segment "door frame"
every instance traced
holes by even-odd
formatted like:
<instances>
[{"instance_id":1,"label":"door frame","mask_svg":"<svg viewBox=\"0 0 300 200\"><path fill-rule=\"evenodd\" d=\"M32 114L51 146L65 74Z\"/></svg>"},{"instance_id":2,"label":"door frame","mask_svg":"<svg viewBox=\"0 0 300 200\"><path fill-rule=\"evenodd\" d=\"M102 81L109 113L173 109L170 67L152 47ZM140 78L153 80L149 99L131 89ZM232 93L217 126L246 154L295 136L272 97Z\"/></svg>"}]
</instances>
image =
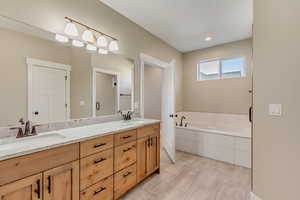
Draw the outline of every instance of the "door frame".
<instances>
[{"instance_id":1,"label":"door frame","mask_svg":"<svg viewBox=\"0 0 300 200\"><path fill-rule=\"evenodd\" d=\"M96 78L96 73L98 72L107 74L112 75L117 77L117 81L116 96L116 104L117 106L116 111L119 111L120 107L120 72L116 72L116 71L109 70L102 68L93 67L92 74L92 115L93 117L97 117L96 114L96 106L95 108L96 102L96 93L97 89Z\"/></svg>"},{"instance_id":2,"label":"door frame","mask_svg":"<svg viewBox=\"0 0 300 200\"><path fill-rule=\"evenodd\" d=\"M163 71L170 67L174 69L174 72L175 72L176 61L176 60L173 59L170 63L165 62L151 56L141 53L140 56L140 63L141 61L140 70L140 117L144 119L144 80L144 76L145 64L149 64L150 67L158 67L162 69ZM170 159L174 164L175 162L175 158L172 158L172 156L168 154L170 153L166 147L167 146L171 146L169 142L163 137L163 145ZM167 105L166 105L162 103L161 108L162 111L167 109L166 108ZM174 98L174 107L176 113L176 98ZM174 88L176 88L175 84L176 80L176 78L175 73L174 73ZM164 78L162 81L162 85L164 85ZM161 116L161 119L163 119L163 116ZM163 112L160 114L163 115ZM162 96L163 98L163 93Z\"/></svg>"},{"instance_id":3,"label":"door frame","mask_svg":"<svg viewBox=\"0 0 300 200\"><path fill-rule=\"evenodd\" d=\"M66 120L69 120L71 112L70 111L70 74L72 67L69 65L43 60L28 57L26 58L27 68L27 115L27 119L31 121L32 121L32 108L33 104L32 99L32 94L33 88L32 81L32 70L34 66L36 66L46 68L55 69L59 70L66 71L67 80L66 83L66 102L67 106L66 111Z\"/></svg>"}]
</instances>

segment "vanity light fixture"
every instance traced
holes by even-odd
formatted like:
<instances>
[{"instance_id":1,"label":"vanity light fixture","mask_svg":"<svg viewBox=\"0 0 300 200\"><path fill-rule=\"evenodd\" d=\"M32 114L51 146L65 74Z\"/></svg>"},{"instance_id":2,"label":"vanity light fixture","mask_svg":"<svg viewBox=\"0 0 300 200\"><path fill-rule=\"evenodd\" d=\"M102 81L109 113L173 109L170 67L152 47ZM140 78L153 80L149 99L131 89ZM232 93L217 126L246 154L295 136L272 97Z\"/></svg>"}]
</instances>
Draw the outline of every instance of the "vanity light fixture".
<instances>
[{"instance_id":1,"label":"vanity light fixture","mask_svg":"<svg viewBox=\"0 0 300 200\"><path fill-rule=\"evenodd\" d=\"M119 49L118 41L116 40L114 40L110 42L109 46L109 50L115 52L113 51L118 51Z\"/></svg>"},{"instance_id":2,"label":"vanity light fixture","mask_svg":"<svg viewBox=\"0 0 300 200\"><path fill-rule=\"evenodd\" d=\"M107 55L108 54L108 50L100 48L99 47L98 53L100 54Z\"/></svg>"},{"instance_id":3,"label":"vanity light fixture","mask_svg":"<svg viewBox=\"0 0 300 200\"><path fill-rule=\"evenodd\" d=\"M82 47L86 45L86 49L92 51L96 51L99 47L98 53L101 54L108 54L108 50L114 52L119 50L119 48L118 39L115 38L110 35L107 34L97 30L87 25L68 17L64 18L69 21L66 25L64 32L68 37L64 35L57 34L56 37L57 40L65 43L69 41L69 38L72 39L72 45L78 47ZM85 29L82 34L80 38L76 37L79 35L76 25L78 25L84 28ZM96 37L98 33L100 35L97 39Z\"/></svg>"},{"instance_id":4,"label":"vanity light fixture","mask_svg":"<svg viewBox=\"0 0 300 200\"><path fill-rule=\"evenodd\" d=\"M83 47L84 45L84 43L78 40L73 40L72 43L73 46L78 47Z\"/></svg>"},{"instance_id":5,"label":"vanity light fixture","mask_svg":"<svg viewBox=\"0 0 300 200\"><path fill-rule=\"evenodd\" d=\"M97 45L100 47L107 47L108 43L107 38L103 35L101 35L97 40Z\"/></svg>"},{"instance_id":6,"label":"vanity light fixture","mask_svg":"<svg viewBox=\"0 0 300 200\"><path fill-rule=\"evenodd\" d=\"M65 36L58 34L56 34L55 37L56 40L63 43L67 43L69 40L69 38Z\"/></svg>"},{"instance_id":7,"label":"vanity light fixture","mask_svg":"<svg viewBox=\"0 0 300 200\"><path fill-rule=\"evenodd\" d=\"M97 49L97 47L93 45L89 44L87 44L86 49L90 51L96 51Z\"/></svg>"},{"instance_id":8,"label":"vanity light fixture","mask_svg":"<svg viewBox=\"0 0 300 200\"><path fill-rule=\"evenodd\" d=\"M66 34L70 36L78 36L78 31L76 26L71 20L66 26L64 31L65 33Z\"/></svg>"}]
</instances>

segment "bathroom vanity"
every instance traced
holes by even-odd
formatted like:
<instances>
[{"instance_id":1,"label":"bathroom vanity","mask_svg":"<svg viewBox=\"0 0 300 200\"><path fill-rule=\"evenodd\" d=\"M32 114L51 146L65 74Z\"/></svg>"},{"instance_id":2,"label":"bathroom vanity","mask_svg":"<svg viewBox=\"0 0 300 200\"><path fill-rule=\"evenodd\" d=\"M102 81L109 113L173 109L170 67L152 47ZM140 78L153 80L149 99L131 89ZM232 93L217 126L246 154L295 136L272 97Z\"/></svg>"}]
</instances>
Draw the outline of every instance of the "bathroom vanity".
<instances>
[{"instance_id":1,"label":"bathroom vanity","mask_svg":"<svg viewBox=\"0 0 300 200\"><path fill-rule=\"evenodd\" d=\"M7 141L1 141L0 152L0 200L6 200L103 200L118 199L144 179L154 173L159 173L160 165L160 125L158 120L137 120L128 122L124 121L118 121L67 129L45 133L35 136Z\"/></svg>"}]
</instances>

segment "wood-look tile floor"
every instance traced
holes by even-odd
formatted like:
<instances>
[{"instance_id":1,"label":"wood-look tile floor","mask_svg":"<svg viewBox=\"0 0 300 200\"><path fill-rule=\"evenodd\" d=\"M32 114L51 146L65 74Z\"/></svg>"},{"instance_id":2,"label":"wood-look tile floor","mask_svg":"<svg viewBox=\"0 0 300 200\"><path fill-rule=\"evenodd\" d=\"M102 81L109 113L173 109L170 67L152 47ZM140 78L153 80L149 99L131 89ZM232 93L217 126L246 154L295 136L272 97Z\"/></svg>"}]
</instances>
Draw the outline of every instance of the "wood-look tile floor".
<instances>
[{"instance_id":1,"label":"wood-look tile floor","mask_svg":"<svg viewBox=\"0 0 300 200\"><path fill-rule=\"evenodd\" d=\"M177 152L177 160L176 164L172 164L167 157L166 153L162 150L161 161L161 173L153 175L138 185L126 195L121 200L250 200L251 178L251 173L250 169L243 168L217 161L197 156L182 152Z\"/></svg>"}]
</instances>

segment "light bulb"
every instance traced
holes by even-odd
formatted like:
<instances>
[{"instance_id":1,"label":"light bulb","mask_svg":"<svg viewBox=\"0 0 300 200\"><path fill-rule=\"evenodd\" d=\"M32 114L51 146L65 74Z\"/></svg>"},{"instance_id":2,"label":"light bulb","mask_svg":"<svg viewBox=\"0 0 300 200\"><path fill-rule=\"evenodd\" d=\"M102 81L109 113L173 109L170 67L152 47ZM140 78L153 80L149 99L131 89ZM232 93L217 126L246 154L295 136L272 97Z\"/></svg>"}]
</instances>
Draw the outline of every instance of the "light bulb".
<instances>
[{"instance_id":1,"label":"light bulb","mask_svg":"<svg viewBox=\"0 0 300 200\"><path fill-rule=\"evenodd\" d=\"M56 40L63 43L67 43L69 40L69 38L65 36L58 34L56 34L55 37Z\"/></svg>"},{"instance_id":2,"label":"light bulb","mask_svg":"<svg viewBox=\"0 0 300 200\"><path fill-rule=\"evenodd\" d=\"M85 41L93 43L94 41L95 43L95 38L93 34L90 30L85 30L82 35L82 39Z\"/></svg>"},{"instance_id":3,"label":"light bulb","mask_svg":"<svg viewBox=\"0 0 300 200\"><path fill-rule=\"evenodd\" d=\"M78 36L78 31L75 24L71 22L69 22L66 26L64 31L67 35L74 36Z\"/></svg>"},{"instance_id":4,"label":"light bulb","mask_svg":"<svg viewBox=\"0 0 300 200\"><path fill-rule=\"evenodd\" d=\"M84 43L78 40L73 40L72 43L73 46L78 47L83 47L84 45Z\"/></svg>"},{"instance_id":5,"label":"light bulb","mask_svg":"<svg viewBox=\"0 0 300 200\"><path fill-rule=\"evenodd\" d=\"M212 37L209 37L209 36L205 38L205 41L211 41L212 39Z\"/></svg>"},{"instance_id":6,"label":"light bulb","mask_svg":"<svg viewBox=\"0 0 300 200\"><path fill-rule=\"evenodd\" d=\"M93 45L89 44L87 44L86 49L90 51L96 51L97 49L97 47Z\"/></svg>"},{"instance_id":7,"label":"light bulb","mask_svg":"<svg viewBox=\"0 0 300 200\"><path fill-rule=\"evenodd\" d=\"M103 35L101 35L97 40L97 45L100 47L106 47L108 44L107 38Z\"/></svg>"},{"instance_id":8,"label":"light bulb","mask_svg":"<svg viewBox=\"0 0 300 200\"><path fill-rule=\"evenodd\" d=\"M116 40L114 40L110 42L109 46L109 50L112 51L118 51L119 49L118 41Z\"/></svg>"},{"instance_id":9,"label":"light bulb","mask_svg":"<svg viewBox=\"0 0 300 200\"><path fill-rule=\"evenodd\" d=\"M98 53L100 54L104 54L104 55L108 54L108 50L100 48L99 47Z\"/></svg>"}]
</instances>

